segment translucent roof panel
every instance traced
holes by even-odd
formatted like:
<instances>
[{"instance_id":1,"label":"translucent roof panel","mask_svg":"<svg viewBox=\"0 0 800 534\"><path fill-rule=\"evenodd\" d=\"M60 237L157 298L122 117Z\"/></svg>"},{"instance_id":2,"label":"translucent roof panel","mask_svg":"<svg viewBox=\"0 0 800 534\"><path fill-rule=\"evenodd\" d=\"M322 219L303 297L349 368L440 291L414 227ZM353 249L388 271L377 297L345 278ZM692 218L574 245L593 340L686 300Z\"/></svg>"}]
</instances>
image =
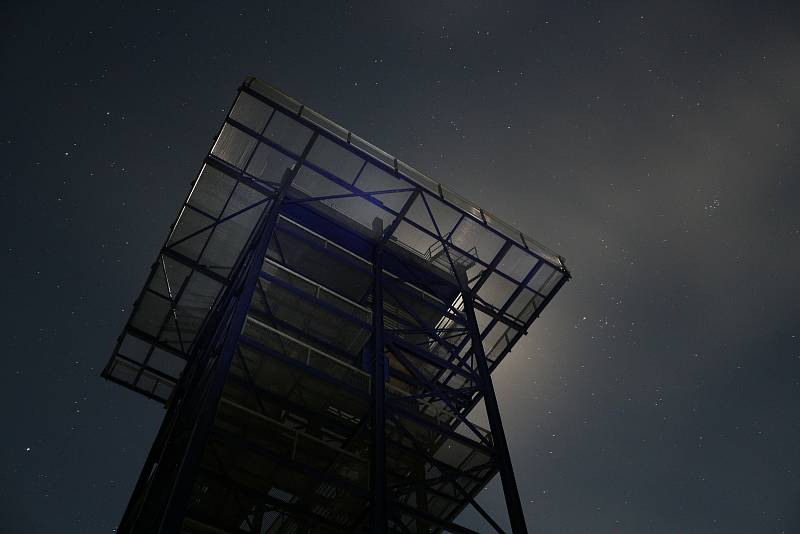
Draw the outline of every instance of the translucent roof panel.
<instances>
[{"instance_id":1,"label":"translucent roof panel","mask_svg":"<svg viewBox=\"0 0 800 534\"><path fill-rule=\"evenodd\" d=\"M562 258L520 231L388 153L276 89L253 78L246 79L157 258L103 375L162 402L167 400L207 316L233 272L259 218L270 202L278 183L289 168L300 165L285 202L266 265L276 280L290 272L295 285L304 277L330 291L323 293L348 306L366 306L365 284L376 237L385 243L387 254L384 271L437 304L428 306L427 316L446 315L457 322L463 314L459 305L459 281L466 279L481 317L481 334L492 366L500 362L569 276ZM299 162L301 152L315 133L308 157ZM314 251L336 249L336 254L321 255ZM351 334L362 345L364 333Z\"/></svg>"}]
</instances>

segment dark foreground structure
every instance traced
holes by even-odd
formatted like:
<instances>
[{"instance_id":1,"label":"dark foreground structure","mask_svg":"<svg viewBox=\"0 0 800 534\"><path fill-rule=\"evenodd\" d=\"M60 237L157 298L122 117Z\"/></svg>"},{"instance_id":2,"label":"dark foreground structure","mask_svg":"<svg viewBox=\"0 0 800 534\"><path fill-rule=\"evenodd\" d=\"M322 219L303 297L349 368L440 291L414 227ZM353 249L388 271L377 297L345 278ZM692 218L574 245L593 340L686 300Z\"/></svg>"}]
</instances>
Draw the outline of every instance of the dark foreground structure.
<instances>
[{"instance_id":1,"label":"dark foreground structure","mask_svg":"<svg viewBox=\"0 0 800 534\"><path fill-rule=\"evenodd\" d=\"M499 472L513 533L527 532L490 374L570 276L561 257L400 161L269 86L251 78L246 80L153 267L103 376L166 405L167 412L120 525L118 533L198 533L473 532L454 521L465 506L473 506L486 521L485 531L502 531L495 519L475 502L476 495ZM467 416L478 403L484 403L490 430L477 426Z\"/></svg>"}]
</instances>

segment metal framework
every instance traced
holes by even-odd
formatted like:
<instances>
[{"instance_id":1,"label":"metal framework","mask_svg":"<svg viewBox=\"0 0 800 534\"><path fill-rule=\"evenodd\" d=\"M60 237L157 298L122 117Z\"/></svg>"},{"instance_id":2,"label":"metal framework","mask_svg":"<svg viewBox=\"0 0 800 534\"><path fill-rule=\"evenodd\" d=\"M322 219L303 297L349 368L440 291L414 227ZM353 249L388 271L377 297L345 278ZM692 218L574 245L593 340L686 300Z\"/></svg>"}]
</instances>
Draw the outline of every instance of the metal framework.
<instances>
[{"instance_id":1,"label":"metal framework","mask_svg":"<svg viewBox=\"0 0 800 534\"><path fill-rule=\"evenodd\" d=\"M495 519L474 500L479 491L499 472L513 533L527 531L490 374L570 276L561 257L402 162L266 84L251 77L244 82L138 298L103 376L168 406L166 414L118 530L122 533L474 532L454 521L466 506L472 505L494 531L503 532ZM467 417L479 402L485 403L490 429L482 429Z\"/></svg>"}]
</instances>

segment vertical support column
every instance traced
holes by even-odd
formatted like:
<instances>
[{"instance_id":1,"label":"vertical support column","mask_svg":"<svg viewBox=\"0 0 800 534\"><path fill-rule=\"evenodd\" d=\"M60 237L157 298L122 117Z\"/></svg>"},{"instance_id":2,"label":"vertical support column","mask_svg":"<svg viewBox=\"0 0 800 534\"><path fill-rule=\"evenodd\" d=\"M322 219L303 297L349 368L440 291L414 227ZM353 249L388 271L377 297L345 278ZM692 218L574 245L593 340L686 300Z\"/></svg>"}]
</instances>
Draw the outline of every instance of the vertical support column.
<instances>
[{"instance_id":1,"label":"vertical support column","mask_svg":"<svg viewBox=\"0 0 800 534\"><path fill-rule=\"evenodd\" d=\"M527 529L506 439L485 353L482 342L472 300L472 293L467 282L466 273L462 270L457 270L457 276L461 291L470 339L484 396L484 401L493 441L495 456L501 477L502 486L513 534L527 534Z\"/></svg>"},{"instance_id":2,"label":"vertical support column","mask_svg":"<svg viewBox=\"0 0 800 534\"><path fill-rule=\"evenodd\" d=\"M386 472L385 400L386 365L384 351L384 331L382 277L382 243L383 225L381 219L376 218L373 223L373 232L375 236L375 243L373 258L373 329L372 396L373 400L372 421L373 436L370 481L370 487L372 503L370 511L370 531L374 534L382 534L387 531Z\"/></svg>"},{"instance_id":3,"label":"vertical support column","mask_svg":"<svg viewBox=\"0 0 800 534\"><path fill-rule=\"evenodd\" d=\"M154 444L160 451L151 450L146 467L149 471L136 487L119 529L119 533L170 534L179 531L190 501L192 489L206 444L213 428L214 420L233 356L243 329L258 278L283 202L294 179L318 136L315 132L309 140L298 162L286 171L278 189L253 231L252 238L247 248L243 250L237 273L221 299L221 305L214 310L215 321L209 321L201 335L204 341L196 347L193 374L182 377L181 391L181 397L173 400Z\"/></svg>"},{"instance_id":4,"label":"vertical support column","mask_svg":"<svg viewBox=\"0 0 800 534\"><path fill-rule=\"evenodd\" d=\"M428 493L424 484L426 476L426 466L424 463L420 463L413 475L418 485L415 492L416 506L423 514L428 515ZM431 523L422 518L418 517L416 519L417 534L426 534L430 532L432 527Z\"/></svg>"}]
</instances>

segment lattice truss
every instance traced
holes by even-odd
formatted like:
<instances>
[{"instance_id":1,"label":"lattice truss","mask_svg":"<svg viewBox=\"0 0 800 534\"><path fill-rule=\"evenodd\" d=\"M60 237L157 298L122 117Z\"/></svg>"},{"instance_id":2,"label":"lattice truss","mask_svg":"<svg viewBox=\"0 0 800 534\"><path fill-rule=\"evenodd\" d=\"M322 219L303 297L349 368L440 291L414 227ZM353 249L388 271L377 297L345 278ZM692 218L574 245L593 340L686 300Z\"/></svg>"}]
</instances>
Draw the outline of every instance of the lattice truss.
<instances>
[{"instance_id":1,"label":"lattice truss","mask_svg":"<svg viewBox=\"0 0 800 534\"><path fill-rule=\"evenodd\" d=\"M402 162L271 87L251 78L245 82L153 267L103 376L168 406L168 412L119 531L153 531L178 516L182 532L352 532L371 528L377 494L386 500L385 530L400 532L471 531L453 522L464 507L471 505L499 532L498 523L475 502L475 496L508 460L504 438L469 421L468 414L482 399L496 404L489 375L570 276L561 257Z\"/></svg>"}]
</instances>

